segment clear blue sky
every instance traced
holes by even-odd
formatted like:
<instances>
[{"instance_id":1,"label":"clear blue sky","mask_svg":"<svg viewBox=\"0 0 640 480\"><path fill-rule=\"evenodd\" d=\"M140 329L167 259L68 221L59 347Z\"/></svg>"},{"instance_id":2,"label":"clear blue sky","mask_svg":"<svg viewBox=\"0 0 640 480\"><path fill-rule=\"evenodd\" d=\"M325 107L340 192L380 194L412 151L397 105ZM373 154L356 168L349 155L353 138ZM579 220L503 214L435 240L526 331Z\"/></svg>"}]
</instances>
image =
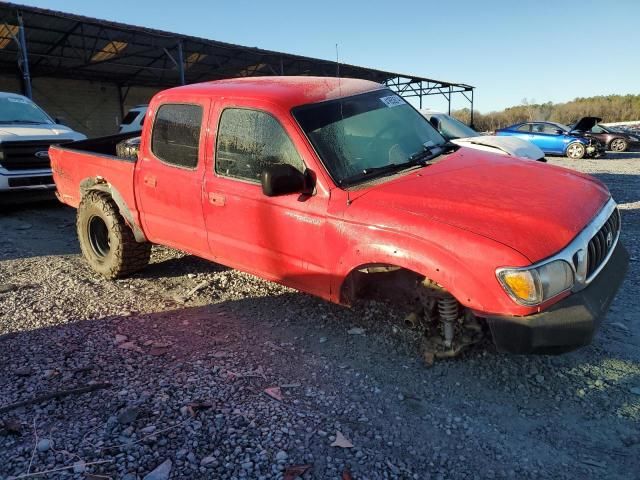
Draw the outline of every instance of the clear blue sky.
<instances>
[{"instance_id":1,"label":"clear blue sky","mask_svg":"<svg viewBox=\"0 0 640 480\"><path fill-rule=\"evenodd\" d=\"M445 80L476 85L476 109L485 112L521 103L523 98L540 102L563 102L582 95L640 93L640 0L575 0L485 1L465 0L453 1L407 0L383 2L344 0L326 0L318 2L265 0L184 0L180 1L118 0L46 0L34 1L14 0L20 3L166 30L255 47L335 60L335 43L339 44L340 57L343 62ZM435 98L428 102L433 108L444 108L441 101ZM463 101L458 101L453 108L466 106Z\"/></svg>"}]
</instances>

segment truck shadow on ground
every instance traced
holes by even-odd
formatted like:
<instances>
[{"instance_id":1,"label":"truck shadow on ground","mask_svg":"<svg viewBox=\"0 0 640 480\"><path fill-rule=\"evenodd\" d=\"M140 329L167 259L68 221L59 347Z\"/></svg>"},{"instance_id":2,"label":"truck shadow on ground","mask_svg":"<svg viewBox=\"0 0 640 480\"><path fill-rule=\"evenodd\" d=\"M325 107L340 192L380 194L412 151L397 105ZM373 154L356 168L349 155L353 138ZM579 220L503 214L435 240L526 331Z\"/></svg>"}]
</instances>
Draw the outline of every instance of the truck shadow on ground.
<instances>
[{"instance_id":1,"label":"truck shadow on ground","mask_svg":"<svg viewBox=\"0 0 640 480\"><path fill-rule=\"evenodd\" d=\"M52 255L66 255L79 253L75 225L75 211L56 202L49 201L10 206L0 212L0 261Z\"/></svg>"},{"instance_id":2,"label":"truck shadow on ground","mask_svg":"<svg viewBox=\"0 0 640 480\"><path fill-rule=\"evenodd\" d=\"M167 258L168 259L152 259L152 262L143 270L135 274L136 278L148 279L161 278L181 277L190 274L196 275L220 272L230 270L228 267L209 261L193 255L184 254L184 256Z\"/></svg>"},{"instance_id":3,"label":"truck shadow on ground","mask_svg":"<svg viewBox=\"0 0 640 480\"><path fill-rule=\"evenodd\" d=\"M640 157L640 150L636 150L632 151L620 152L607 152L606 157L601 159L605 161L608 160L621 160L634 159Z\"/></svg>"},{"instance_id":4,"label":"truck shadow on ground","mask_svg":"<svg viewBox=\"0 0 640 480\"><path fill-rule=\"evenodd\" d=\"M360 475L376 470L374 462L405 465L407 474L433 471L433 451L470 455L480 450L484 454L473 461L473 472L481 476L500 465L518 466L520 472L539 472L538 478L557 475L570 469L580 478L597 478L606 467L614 479L634 475L635 449L640 403L628 389L640 381L640 364L626 358L612 358L597 346L561 357L504 356L478 348L455 360L439 362L427 369L417 356L409 334L395 333L384 321L318 301L302 294L287 293L130 316L113 316L24 332L17 332L0 337L0 408L45 392L59 391L93 382L110 383L110 387L95 393L66 397L12 410L10 416L18 419L23 433L3 439L9 461L0 470L13 475L24 471L29 458L18 454L33 449L32 424L64 445L70 459L77 453L85 462L114 459L123 452L136 454L128 464L144 474L188 444L198 460L217 448L224 456L233 454L234 445L226 441L230 429L243 433L246 444L266 449L270 457L284 447L291 463L306 464L313 453L313 478L328 478L326 456L334 457ZM329 440L316 432L333 432L338 428L360 450L331 448ZM277 431L286 424L297 425L276 447L264 442L263 429ZM123 408L133 406L142 413L130 424L120 425L112 420ZM138 443L147 425L172 429L172 437L159 436ZM180 410L193 400L210 404L192 418ZM450 462L446 468L453 477L467 473L467 462ZM108 463L91 471L121 477L123 471ZM32 472L40 470L55 454L37 453ZM284 400L276 401L264 393L264 388L280 385ZM181 475L202 475L186 461L175 466ZM355 325L365 328L365 335L348 335L347 330ZM225 472L228 477L240 474L240 462ZM130 426L138 437L123 433ZM121 445L106 450L103 445Z\"/></svg>"}]
</instances>

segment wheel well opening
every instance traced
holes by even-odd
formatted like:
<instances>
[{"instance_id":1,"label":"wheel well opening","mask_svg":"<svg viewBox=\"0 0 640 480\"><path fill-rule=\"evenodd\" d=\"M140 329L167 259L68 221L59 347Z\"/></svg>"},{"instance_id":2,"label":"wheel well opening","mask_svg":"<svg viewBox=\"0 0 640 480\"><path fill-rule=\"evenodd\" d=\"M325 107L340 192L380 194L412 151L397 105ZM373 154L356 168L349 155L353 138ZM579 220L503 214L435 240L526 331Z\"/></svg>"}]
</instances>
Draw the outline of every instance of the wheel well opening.
<instances>
[{"instance_id":1,"label":"wheel well opening","mask_svg":"<svg viewBox=\"0 0 640 480\"><path fill-rule=\"evenodd\" d=\"M88 178L82 181L80 185L81 197L92 191L96 191L103 192L108 195L112 201L116 204L118 211L123 218L128 227L132 230L135 238L137 242L142 243L149 241L133 215L124 199L115 187L114 187L103 177L98 176Z\"/></svg>"},{"instance_id":2,"label":"wheel well opening","mask_svg":"<svg viewBox=\"0 0 640 480\"><path fill-rule=\"evenodd\" d=\"M413 271L390 264L366 264L351 271L343 283L341 291L341 303L352 306L356 301L368 300L385 301L411 307L419 300L415 286L426 277Z\"/></svg>"}]
</instances>

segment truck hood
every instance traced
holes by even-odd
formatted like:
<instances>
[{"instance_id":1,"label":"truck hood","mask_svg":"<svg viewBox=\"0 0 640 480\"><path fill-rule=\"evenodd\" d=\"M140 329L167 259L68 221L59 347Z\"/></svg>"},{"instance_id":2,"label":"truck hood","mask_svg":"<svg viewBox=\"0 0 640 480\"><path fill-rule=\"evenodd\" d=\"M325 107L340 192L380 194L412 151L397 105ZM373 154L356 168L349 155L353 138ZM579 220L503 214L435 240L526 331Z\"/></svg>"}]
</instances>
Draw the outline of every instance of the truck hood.
<instances>
[{"instance_id":1,"label":"truck hood","mask_svg":"<svg viewBox=\"0 0 640 480\"><path fill-rule=\"evenodd\" d=\"M84 135L74 131L68 127L61 125L20 125L0 124L0 141L14 141L23 139L28 140L43 140L60 138L65 139L80 140L86 138Z\"/></svg>"},{"instance_id":2,"label":"truck hood","mask_svg":"<svg viewBox=\"0 0 640 480\"><path fill-rule=\"evenodd\" d=\"M534 144L520 138L514 137L487 135L482 136L463 138L451 140L453 143L471 148L474 148L474 145L487 146L497 149L511 156L525 158L533 160L538 160L544 157L544 152Z\"/></svg>"},{"instance_id":3,"label":"truck hood","mask_svg":"<svg viewBox=\"0 0 640 480\"><path fill-rule=\"evenodd\" d=\"M567 245L592 220L611 196L605 185L592 177L566 169L537 162L514 161L506 156L462 148L434 164L357 192L352 197L354 202L365 201L372 216L381 209L398 209L429 220L448 224L494 240L512 248L534 262L553 255Z\"/></svg>"}]
</instances>

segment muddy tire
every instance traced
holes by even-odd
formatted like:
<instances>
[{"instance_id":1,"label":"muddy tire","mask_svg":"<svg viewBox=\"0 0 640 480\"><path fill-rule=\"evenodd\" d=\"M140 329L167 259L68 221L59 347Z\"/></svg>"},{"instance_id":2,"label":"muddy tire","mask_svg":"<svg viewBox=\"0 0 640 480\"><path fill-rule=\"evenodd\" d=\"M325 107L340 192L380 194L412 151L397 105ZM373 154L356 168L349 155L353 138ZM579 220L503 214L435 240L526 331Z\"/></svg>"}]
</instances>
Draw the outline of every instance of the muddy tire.
<instances>
[{"instance_id":1,"label":"muddy tire","mask_svg":"<svg viewBox=\"0 0 640 480\"><path fill-rule=\"evenodd\" d=\"M618 152L624 152L627 150L628 146L627 142L625 139L621 138L616 138L611 141L609 148L611 151Z\"/></svg>"},{"instance_id":2,"label":"muddy tire","mask_svg":"<svg viewBox=\"0 0 640 480\"><path fill-rule=\"evenodd\" d=\"M582 144L578 142L573 143L569 144L566 150L566 156L571 159L581 159L585 156L586 152L586 147Z\"/></svg>"},{"instance_id":3,"label":"muddy tire","mask_svg":"<svg viewBox=\"0 0 640 480\"><path fill-rule=\"evenodd\" d=\"M149 263L151 248L151 243L137 243L133 233L120 214L117 206L106 192L91 191L84 196L78 208L76 225L79 242L84 257L94 271L109 279L124 277L144 268Z\"/></svg>"}]
</instances>

